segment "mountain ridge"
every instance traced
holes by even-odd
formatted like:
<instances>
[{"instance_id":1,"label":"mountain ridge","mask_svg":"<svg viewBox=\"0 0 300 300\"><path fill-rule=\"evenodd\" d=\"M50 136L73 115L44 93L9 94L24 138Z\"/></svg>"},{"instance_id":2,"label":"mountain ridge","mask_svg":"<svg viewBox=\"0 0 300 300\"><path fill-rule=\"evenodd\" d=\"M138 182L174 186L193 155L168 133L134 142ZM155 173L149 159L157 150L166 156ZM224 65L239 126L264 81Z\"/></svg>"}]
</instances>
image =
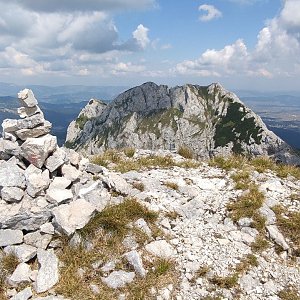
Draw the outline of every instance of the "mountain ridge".
<instances>
[{"instance_id":1,"label":"mountain ridge","mask_svg":"<svg viewBox=\"0 0 300 300\"><path fill-rule=\"evenodd\" d=\"M98 115L92 118L87 117L79 130L75 120L69 125L66 141L67 146L89 154L100 153L109 148L117 148L132 147L144 149L177 149L181 146L185 146L191 149L195 156L201 158L206 158L218 155L227 155L234 153L252 155L269 155L283 162L299 164L299 157L295 156L291 147L284 142L266 127L259 116L250 109L233 93L226 90L218 83L214 83L208 86L204 86L188 84L171 88L165 85L158 85L152 82L148 82L128 90L118 96L104 108L100 110ZM84 113L80 112L79 117L83 118Z\"/></svg>"}]
</instances>

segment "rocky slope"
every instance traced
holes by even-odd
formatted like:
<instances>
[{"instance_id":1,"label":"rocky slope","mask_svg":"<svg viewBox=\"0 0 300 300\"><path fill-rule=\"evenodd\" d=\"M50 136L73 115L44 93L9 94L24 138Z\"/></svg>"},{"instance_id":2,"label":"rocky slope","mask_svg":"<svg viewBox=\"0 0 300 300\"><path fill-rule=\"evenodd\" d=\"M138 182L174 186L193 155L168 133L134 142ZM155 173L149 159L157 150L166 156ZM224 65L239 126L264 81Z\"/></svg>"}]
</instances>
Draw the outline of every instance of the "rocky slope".
<instances>
[{"instance_id":1,"label":"rocky slope","mask_svg":"<svg viewBox=\"0 0 300 300\"><path fill-rule=\"evenodd\" d=\"M121 94L105 108L101 103L98 112L93 117L89 117L82 112L76 122L70 125L65 145L88 154L98 153L110 148L134 147L140 149L162 149L175 150L182 146L190 148L197 157L205 158L220 155L227 155L232 152L253 155L271 155L284 162L299 164L299 157L295 156L291 148L272 132L268 130L260 118L242 103L235 94L228 92L219 84L213 84L206 87L195 85L188 85L169 88L163 85L159 86L153 83L146 83ZM85 110L91 110L88 104Z\"/></svg>"},{"instance_id":2,"label":"rocky slope","mask_svg":"<svg viewBox=\"0 0 300 300\"><path fill-rule=\"evenodd\" d=\"M17 300L110 299L174 299L178 300L199 299L269 299L275 300L300 299L300 268L299 264L300 248L300 170L294 167L278 166L264 158L249 161L243 158L217 159L208 163L185 159L179 155L168 151L126 150L122 153L111 151L94 158L94 162L105 164L107 168L90 162L72 150L57 147L56 138L49 133L50 124L45 121L31 90L24 90L19 95L22 106L18 111L22 119L3 121L3 137L0 141L0 260L0 298Z\"/></svg>"}]
</instances>

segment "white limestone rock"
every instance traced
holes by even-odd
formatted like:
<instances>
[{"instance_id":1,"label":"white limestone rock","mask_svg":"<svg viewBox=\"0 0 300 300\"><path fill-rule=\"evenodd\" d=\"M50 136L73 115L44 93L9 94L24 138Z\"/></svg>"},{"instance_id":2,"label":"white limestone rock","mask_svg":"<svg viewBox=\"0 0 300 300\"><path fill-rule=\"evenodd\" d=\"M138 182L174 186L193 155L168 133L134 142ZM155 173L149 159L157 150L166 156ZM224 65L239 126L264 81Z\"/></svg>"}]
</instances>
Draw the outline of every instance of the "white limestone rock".
<instances>
[{"instance_id":1,"label":"white limestone rock","mask_svg":"<svg viewBox=\"0 0 300 300\"><path fill-rule=\"evenodd\" d=\"M41 233L44 233L53 235L55 232L54 225L53 227L52 223L48 222L49 223L46 223L42 225L41 225L40 229Z\"/></svg>"},{"instance_id":2,"label":"white limestone rock","mask_svg":"<svg viewBox=\"0 0 300 300\"><path fill-rule=\"evenodd\" d=\"M73 198L73 194L71 190L69 189L61 189L53 188L47 190L46 198L50 203L59 204L67 201Z\"/></svg>"},{"instance_id":3,"label":"white limestone rock","mask_svg":"<svg viewBox=\"0 0 300 300\"><path fill-rule=\"evenodd\" d=\"M49 134L46 135L41 137L35 138L29 138L22 144L21 148L22 152L22 156L35 166L38 168L41 168L48 157L50 153L51 153L56 149L57 145L57 141L56 137Z\"/></svg>"},{"instance_id":4,"label":"white limestone rock","mask_svg":"<svg viewBox=\"0 0 300 300\"><path fill-rule=\"evenodd\" d=\"M30 278L31 270L30 266L28 264L24 263L20 263L17 267L13 273L8 279L8 283L12 286L16 287L21 284L31 282Z\"/></svg>"},{"instance_id":5,"label":"white limestone rock","mask_svg":"<svg viewBox=\"0 0 300 300\"><path fill-rule=\"evenodd\" d=\"M55 171L57 169L64 164L67 160L66 156L66 152L62 148L58 148L51 156L49 156L45 163L46 168L51 172Z\"/></svg>"},{"instance_id":6,"label":"white limestone rock","mask_svg":"<svg viewBox=\"0 0 300 300\"><path fill-rule=\"evenodd\" d=\"M1 194L1 198L8 203L20 202L22 199L24 195L24 193L23 189L16 187L3 187L0 193Z\"/></svg>"},{"instance_id":7,"label":"white limestone rock","mask_svg":"<svg viewBox=\"0 0 300 300\"><path fill-rule=\"evenodd\" d=\"M34 247L42 249L46 249L50 242L52 238L52 235L50 234L43 234L39 232L41 231L34 231L36 232L31 232L24 235L24 242L28 245L30 245Z\"/></svg>"},{"instance_id":8,"label":"white limestone rock","mask_svg":"<svg viewBox=\"0 0 300 300\"><path fill-rule=\"evenodd\" d=\"M62 231L68 235L70 235L74 233L76 229L80 229L84 227L89 221L93 215L95 211L95 207L84 199L78 199L68 204L63 204L53 209L54 222L54 226L58 226L58 229Z\"/></svg>"},{"instance_id":9,"label":"white limestone rock","mask_svg":"<svg viewBox=\"0 0 300 300\"><path fill-rule=\"evenodd\" d=\"M125 285L130 283L134 280L135 276L135 273L133 272L126 272L122 270L118 271L115 271L111 273L108 277L101 277L101 280L109 287L115 289L125 287Z\"/></svg>"},{"instance_id":10,"label":"white limestone rock","mask_svg":"<svg viewBox=\"0 0 300 300\"><path fill-rule=\"evenodd\" d=\"M31 298L33 294L31 289L32 288L28 287L24 289L12 297L10 300L27 300Z\"/></svg>"},{"instance_id":11,"label":"white limestone rock","mask_svg":"<svg viewBox=\"0 0 300 300\"><path fill-rule=\"evenodd\" d=\"M290 248L281 232L279 230L277 226L275 225L267 225L266 228L270 236L270 238L274 240L277 244L283 248L283 250L288 250Z\"/></svg>"},{"instance_id":12,"label":"white limestone rock","mask_svg":"<svg viewBox=\"0 0 300 300\"><path fill-rule=\"evenodd\" d=\"M159 241L154 241L146 245L145 248L148 252L155 256L162 258L170 258L174 257L175 253L174 248L165 240L157 240Z\"/></svg>"},{"instance_id":13,"label":"white limestone rock","mask_svg":"<svg viewBox=\"0 0 300 300\"><path fill-rule=\"evenodd\" d=\"M24 104L25 107L33 107L37 105L38 105L38 103L32 91L33 90L28 89L24 89L18 93L18 97L20 101Z\"/></svg>"},{"instance_id":14,"label":"white limestone rock","mask_svg":"<svg viewBox=\"0 0 300 300\"><path fill-rule=\"evenodd\" d=\"M36 254L37 252L37 248L29 245L23 244L15 246L8 246L4 248L4 252L7 254L13 254L17 257L20 262L26 262L33 258Z\"/></svg>"},{"instance_id":15,"label":"white limestone rock","mask_svg":"<svg viewBox=\"0 0 300 300\"><path fill-rule=\"evenodd\" d=\"M143 265L142 259L139 253L135 250L128 252L124 254L129 264L132 265L135 271L139 276L144 277L146 276L146 271Z\"/></svg>"},{"instance_id":16,"label":"white limestone rock","mask_svg":"<svg viewBox=\"0 0 300 300\"><path fill-rule=\"evenodd\" d=\"M0 188L3 187L15 187L24 188L25 186L25 181L24 170L23 170L15 164L8 161L0 161Z\"/></svg>"},{"instance_id":17,"label":"white limestone rock","mask_svg":"<svg viewBox=\"0 0 300 300\"><path fill-rule=\"evenodd\" d=\"M71 165L66 165L66 164L62 166L62 173L64 177L72 181L72 182L78 179L81 174L81 172L75 167Z\"/></svg>"},{"instance_id":18,"label":"white limestone rock","mask_svg":"<svg viewBox=\"0 0 300 300\"><path fill-rule=\"evenodd\" d=\"M64 189L68 188L71 184L72 183L71 180L68 179L64 177L55 177L51 183L49 187L49 191L51 189Z\"/></svg>"},{"instance_id":19,"label":"white limestone rock","mask_svg":"<svg viewBox=\"0 0 300 300\"><path fill-rule=\"evenodd\" d=\"M48 179L46 173L44 173L44 177L42 173L39 174L32 174L27 177L27 188L26 190L29 196L34 197L35 197L42 192L46 190L50 183L49 174L48 175Z\"/></svg>"},{"instance_id":20,"label":"white limestone rock","mask_svg":"<svg viewBox=\"0 0 300 300\"><path fill-rule=\"evenodd\" d=\"M1 229L0 232L0 247L3 247L11 245L19 244L23 242L23 234L21 230L3 229Z\"/></svg>"},{"instance_id":21,"label":"white limestone rock","mask_svg":"<svg viewBox=\"0 0 300 300\"><path fill-rule=\"evenodd\" d=\"M38 261L40 267L39 268L38 273L34 287L37 293L40 293L48 291L50 289L58 282L59 278L58 259L56 255L55 254L53 249L47 250L38 249L37 253L37 257Z\"/></svg>"},{"instance_id":22,"label":"white limestone rock","mask_svg":"<svg viewBox=\"0 0 300 300\"><path fill-rule=\"evenodd\" d=\"M21 118L25 118L33 115L37 113L41 113L41 111L39 107L38 106L35 106L31 107L19 107L17 110L18 113Z\"/></svg>"},{"instance_id":23,"label":"white limestone rock","mask_svg":"<svg viewBox=\"0 0 300 300\"><path fill-rule=\"evenodd\" d=\"M0 138L0 159L7 160L12 156L18 156L20 152L20 147L18 143L17 142L4 139Z\"/></svg>"},{"instance_id":24,"label":"white limestone rock","mask_svg":"<svg viewBox=\"0 0 300 300\"><path fill-rule=\"evenodd\" d=\"M29 138L34 138L42 136L47 134L50 133L52 126L52 124L48 121L44 121L43 123L39 124L39 126L32 128L25 128L15 131L15 133L20 139L24 141L28 139Z\"/></svg>"}]
</instances>

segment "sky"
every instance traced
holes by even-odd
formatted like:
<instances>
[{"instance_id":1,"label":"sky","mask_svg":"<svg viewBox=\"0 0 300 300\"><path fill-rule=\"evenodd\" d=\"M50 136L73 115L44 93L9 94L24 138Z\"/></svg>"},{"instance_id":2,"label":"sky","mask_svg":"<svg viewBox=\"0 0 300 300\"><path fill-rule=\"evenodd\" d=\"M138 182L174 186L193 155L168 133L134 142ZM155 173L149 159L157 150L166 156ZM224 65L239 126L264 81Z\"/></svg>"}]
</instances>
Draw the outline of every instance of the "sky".
<instances>
[{"instance_id":1,"label":"sky","mask_svg":"<svg viewBox=\"0 0 300 300\"><path fill-rule=\"evenodd\" d=\"M229 89L235 89L269 91L300 90L300 0L64 0L0 0L0 81L22 84L67 85L71 84L94 85L135 86L147 81L152 81L158 84L179 85L187 83L206 85L217 81Z\"/></svg>"}]
</instances>

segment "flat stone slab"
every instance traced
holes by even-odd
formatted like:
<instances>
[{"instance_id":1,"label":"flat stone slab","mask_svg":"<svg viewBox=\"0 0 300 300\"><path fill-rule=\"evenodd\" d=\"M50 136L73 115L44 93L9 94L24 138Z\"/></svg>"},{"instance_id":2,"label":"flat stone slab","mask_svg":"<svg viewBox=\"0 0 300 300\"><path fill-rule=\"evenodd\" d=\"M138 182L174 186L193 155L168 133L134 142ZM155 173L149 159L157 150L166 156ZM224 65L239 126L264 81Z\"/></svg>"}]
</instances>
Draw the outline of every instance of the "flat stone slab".
<instances>
[{"instance_id":1,"label":"flat stone slab","mask_svg":"<svg viewBox=\"0 0 300 300\"><path fill-rule=\"evenodd\" d=\"M3 247L16 244L19 244L23 242L23 234L21 230L17 230L5 229L4 230L0 230L0 247Z\"/></svg>"},{"instance_id":2,"label":"flat stone slab","mask_svg":"<svg viewBox=\"0 0 300 300\"><path fill-rule=\"evenodd\" d=\"M33 294L32 295L32 291L30 287L28 287L24 289L11 298L10 300L27 300L31 298Z\"/></svg>"},{"instance_id":3,"label":"flat stone slab","mask_svg":"<svg viewBox=\"0 0 300 300\"><path fill-rule=\"evenodd\" d=\"M17 257L20 262L26 262L33 258L36 254L37 252L37 248L30 245L22 244L21 245L13 246L8 246L4 248L4 252L8 254L13 254Z\"/></svg>"},{"instance_id":4,"label":"flat stone slab","mask_svg":"<svg viewBox=\"0 0 300 300\"><path fill-rule=\"evenodd\" d=\"M0 163L0 187L15 187L24 188L25 186L25 180L24 171L19 167L17 165L10 162L9 162L4 161Z\"/></svg>"},{"instance_id":5,"label":"flat stone slab","mask_svg":"<svg viewBox=\"0 0 300 300\"><path fill-rule=\"evenodd\" d=\"M50 289L57 283L59 279L58 260L57 256L55 254L53 249L47 250L38 249L37 253L37 257L40 267L38 271L38 273L35 284L35 289L37 293L41 293L46 291Z\"/></svg>"}]
</instances>

